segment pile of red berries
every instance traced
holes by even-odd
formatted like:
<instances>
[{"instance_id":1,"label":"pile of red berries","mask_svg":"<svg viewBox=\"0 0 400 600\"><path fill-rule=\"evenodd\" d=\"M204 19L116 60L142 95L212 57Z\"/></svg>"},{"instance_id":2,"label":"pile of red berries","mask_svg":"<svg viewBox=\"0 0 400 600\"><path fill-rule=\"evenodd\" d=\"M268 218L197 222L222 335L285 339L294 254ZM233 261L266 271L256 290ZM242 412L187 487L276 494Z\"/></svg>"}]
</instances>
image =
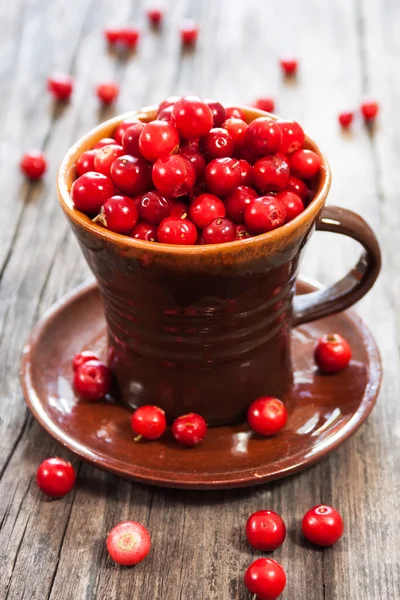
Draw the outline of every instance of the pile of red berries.
<instances>
[{"instance_id":1,"label":"pile of red berries","mask_svg":"<svg viewBox=\"0 0 400 600\"><path fill-rule=\"evenodd\" d=\"M257 118L247 124L245 113L239 108L225 109L219 102L188 96L183 98L171 97L160 104L156 119L146 124L136 119L125 120L117 127L113 137L100 140L94 148L83 153L76 164L77 178L70 191L74 206L111 231L144 240L178 245L217 244L247 238L273 230L292 220L303 211L309 198L310 188L321 167L321 160L318 154L304 147L305 136L301 126L294 121L274 120L268 116Z\"/></svg>"}]
</instances>

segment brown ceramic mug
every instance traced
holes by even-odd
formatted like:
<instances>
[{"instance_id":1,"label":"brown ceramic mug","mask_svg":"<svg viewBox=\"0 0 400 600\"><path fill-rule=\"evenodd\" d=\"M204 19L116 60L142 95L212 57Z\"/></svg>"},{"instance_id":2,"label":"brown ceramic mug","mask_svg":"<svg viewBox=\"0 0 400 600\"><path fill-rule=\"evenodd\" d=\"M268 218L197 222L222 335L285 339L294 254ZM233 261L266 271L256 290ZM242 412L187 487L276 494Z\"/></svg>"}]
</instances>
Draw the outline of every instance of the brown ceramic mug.
<instances>
[{"instance_id":1,"label":"brown ceramic mug","mask_svg":"<svg viewBox=\"0 0 400 600\"><path fill-rule=\"evenodd\" d=\"M122 402L133 408L145 404L155 404L163 408L170 419L192 411L202 414L211 425L231 423L244 419L248 405L261 394L284 397L292 383L290 344L291 329L296 326L346 309L366 294L377 278L381 262L379 245L373 232L360 216L344 208L324 206L331 182L328 163L314 142L306 137L306 146L318 153L322 161L321 174L315 184L315 197L303 213L287 224L271 232L240 241L218 245L196 246L177 246L142 241L108 231L74 208L69 193L76 174L74 166L81 153L90 148L101 138L110 137L121 119L135 116L147 122L155 118L155 108L150 108L109 120L85 135L67 153L61 165L58 177L58 195L62 207L80 244L85 257L98 282L107 320L110 364L119 385ZM299 260L304 246L315 228L347 235L362 243L364 251L357 265L340 281L328 289L299 296L294 295ZM243 107L248 121L265 114L261 111Z\"/></svg>"}]
</instances>

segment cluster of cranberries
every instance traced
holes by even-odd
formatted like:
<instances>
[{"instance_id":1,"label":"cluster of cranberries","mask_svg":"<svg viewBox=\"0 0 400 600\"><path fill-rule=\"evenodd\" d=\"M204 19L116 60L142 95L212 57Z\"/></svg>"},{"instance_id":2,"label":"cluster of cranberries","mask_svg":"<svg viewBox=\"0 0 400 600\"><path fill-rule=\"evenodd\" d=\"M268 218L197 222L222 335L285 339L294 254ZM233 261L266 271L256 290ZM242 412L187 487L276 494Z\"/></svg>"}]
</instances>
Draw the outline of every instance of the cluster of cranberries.
<instances>
[{"instance_id":1,"label":"cluster of cranberries","mask_svg":"<svg viewBox=\"0 0 400 600\"><path fill-rule=\"evenodd\" d=\"M77 178L70 191L74 206L111 231L144 240L178 245L215 244L239 240L270 231L292 220L302 212L310 196L310 184L321 168L321 159L314 151L304 148L304 131L295 121L275 120L267 116L258 118L247 124L245 113L239 108L224 108L219 102L188 96L183 98L171 97L160 104L156 120L146 123L133 119L125 120L117 127L113 138L103 138L91 149L82 154L76 164Z\"/></svg>"},{"instance_id":2,"label":"cluster of cranberries","mask_svg":"<svg viewBox=\"0 0 400 600\"><path fill-rule=\"evenodd\" d=\"M372 100L365 100L360 107L360 112L362 117L367 125L370 125L375 122L375 120L379 112L379 105L376 101ZM341 112L338 116L338 121L340 125L343 129L349 129L353 121L355 116L355 112L351 111Z\"/></svg>"}]
</instances>

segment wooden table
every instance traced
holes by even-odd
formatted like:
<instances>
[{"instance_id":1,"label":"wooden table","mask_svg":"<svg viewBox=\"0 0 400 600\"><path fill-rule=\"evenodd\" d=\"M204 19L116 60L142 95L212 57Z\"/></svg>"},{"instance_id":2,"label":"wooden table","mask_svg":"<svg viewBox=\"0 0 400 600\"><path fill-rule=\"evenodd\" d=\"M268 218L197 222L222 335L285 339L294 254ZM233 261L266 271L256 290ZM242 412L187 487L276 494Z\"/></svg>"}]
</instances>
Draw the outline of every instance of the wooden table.
<instances>
[{"instance_id":1,"label":"wooden table","mask_svg":"<svg viewBox=\"0 0 400 600\"><path fill-rule=\"evenodd\" d=\"M254 555L245 542L243 527L249 513L264 506L283 514L289 529L288 541L274 555L287 569L288 583L284 597L291 600L392 600L400 597L399 493L400 477L399 349L397 335L400 329L400 160L399 127L400 13L397 0L337 0L329 3L312 0L176 0L170 3L166 22L161 34L151 32L145 22L143 1L1 0L0 5L0 169L1 192L0 295L1 332L0 377L1 410L0 431L0 598L6 600L133 600L219 600L248 599L241 577ZM381 350L386 376L377 406L364 428L330 457L301 474L260 488L226 492L180 492L135 485L79 462L53 442L32 419L24 403L18 379L20 350L35 321L52 303L90 274L58 205L55 192L55 175L61 158L72 142L102 119L112 114L160 101L165 96L189 91L231 102L246 103L263 94L275 96L279 114L299 120L328 154L335 178L329 201L361 212L377 231L383 248L384 269L378 283L357 309L374 332ZM116 523L131 517L149 526L154 546L149 559L134 569L120 568L109 561L104 542L107 531ZM302 271L326 284L336 279L354 262L359 249L354 242L320 233L311 241ZM336 547L321 552L302 544L298 522L305 510L321 501L335 505L345 517L346 535ZM54 454L70 457L80 474L74 491L61 500L49 502L35 486L35 472L40 461ZM101 30L107 23L137 23L144 31L137 53L127 60L118 60L106 51ZM339 110L357 107L366 93L379 99L383 108L374 135L369 135L359 118L348 135L339 132L336 118ZM42 184L24 183L17 166L21 153L29 146L43 147L49 159L49 170ZM45 90L45 79L54 69L71 73L77 82L71 104L55 109ZM101 113L92 89L98 81L116 78L121 84L121 96L114 110ZM201 25L201 36L195 52L181 52L177 30L181 18L194 17ZM277 63L279 55L289 50L298 56L302 67L296 83L283 82Z\"/></svg>"}]
</instances>

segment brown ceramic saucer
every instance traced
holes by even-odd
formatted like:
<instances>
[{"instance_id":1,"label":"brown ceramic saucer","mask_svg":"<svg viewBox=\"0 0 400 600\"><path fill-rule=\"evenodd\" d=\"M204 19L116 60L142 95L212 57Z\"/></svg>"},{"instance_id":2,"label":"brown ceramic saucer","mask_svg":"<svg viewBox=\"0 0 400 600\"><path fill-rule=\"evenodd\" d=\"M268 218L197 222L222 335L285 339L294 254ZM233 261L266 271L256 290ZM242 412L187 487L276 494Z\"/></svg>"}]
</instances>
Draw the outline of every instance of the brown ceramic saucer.
<instances>
[{"instance_id":1,"label":"brown ceramic saucer","mask_svg":"<svg viewBox=\"0 0 400 600\"><path fill-rule=\"evenodd\" d=\"M89 404L78 402L71 387L72 373L71 360L75 353L86 348L95 350L104 358L106 349L105 323L101 301L96 285L91 283L77 288L55 304L34 329L22 357L21 380L26 401L34 416L46 431L60 443L85 460L113 473L139 481L167 487L203 489L251 486L292 474L316 462L352 435L366 419L375 404L382 376L380 358L373 336L357 315L351 311L303 325L293 330L293 358L295 378L294 388L285 400L290 410L288 425L280 434L272 438L262 438L249 432L247 424L210 428L204 443L193 449L180 448L168 435L161 441L135 444L130 427L129 409L111 401ZM318 374L311 357L315 340L323 334L332 331L345 335L353 350L353 360L344 372L329 376ZM312 291L315 287L303 281L297 284L298 294Z\"/></svg>"}]
</instances>

